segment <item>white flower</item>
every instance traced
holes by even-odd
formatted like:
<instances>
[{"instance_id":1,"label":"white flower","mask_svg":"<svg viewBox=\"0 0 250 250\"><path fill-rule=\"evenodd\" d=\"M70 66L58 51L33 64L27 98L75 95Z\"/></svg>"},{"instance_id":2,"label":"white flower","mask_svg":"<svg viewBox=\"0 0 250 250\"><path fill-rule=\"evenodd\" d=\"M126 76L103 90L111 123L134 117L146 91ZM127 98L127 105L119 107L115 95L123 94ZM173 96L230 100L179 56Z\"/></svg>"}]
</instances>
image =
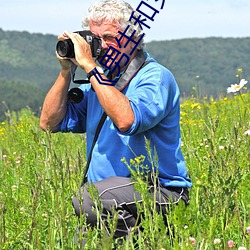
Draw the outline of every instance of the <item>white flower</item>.
<instances>
[{"instance_id":1,"label":"white flower","mask_svg":"<svg viewBox=\"0 0 250 250\"><path fill-rule=\"evenodd\" d=\"M12 187L12 191L15 192L17 189L17 185L13 185Z\"/></svg>"},{"instance_id":2,"label":"white flower","mask_svg":"<svg viewBox=\"0 0 250 250\"><path fill-rule=\"evenodd\" d=\"M221 242L222 241L218 238L217 238L215 239L214 240L214 244L220 244Z\"/></svg>"},{"instance_id":3,"label":"white flower","mask_svg":"<svg viewBox=\"0 0 250 250\"><path fill-rule=\"evenodd\" d=\"M237 249L240 250L247 250L246 247L243 247L241 246Z\"/></svg>"},{"instance_id":4,"label":"white flower","mask_svg":"<svg viewBox=\"0 0 250 250\"><path fill-rule=\"evenodd\" d=\"M194 245L196 244L196 239L194 237L190 237L189 239L191 244Z\"/></svg>"},{"instance_id":5,"label":"white flower","mask_svg":"<svg viewBox=\"0 0 250 250\"><path fill-rule=\"evenodd\" d=\"M246 79L241 79L240 83L238 84L231 84L231 86L227 88L227 93L234 93L239 91L245 86L248 81L244 80Z\"/></svg>"},{"instance_id":6,"label":"white flower","mask_svg":"<svg viewBox=\"0 0 250 250\"><path fill-rule=\"evenodd\" d=\"M24 207L21 207L20 209L20 213L23 214L25 211Z\"/></svg>"},{"instance_id":7,"label":"white flower","mask_svg":"<svg viewBox=\"0 0 250 250\"><path fill-rule=\"evenodd\" d=\"M246 136L250 136L250 130L248 130L244 132L245 137Z\"/></svg>"},{"instance_id":8,"label":"white flower","mask_svg":"<svg viewBox=\"0 0 250 250\"><path fill-rule=\"evenodd\" d=\"M250 227L249 225L246 229L246 232L249 236L250 234Z\"/></svg>"}]
</instances>

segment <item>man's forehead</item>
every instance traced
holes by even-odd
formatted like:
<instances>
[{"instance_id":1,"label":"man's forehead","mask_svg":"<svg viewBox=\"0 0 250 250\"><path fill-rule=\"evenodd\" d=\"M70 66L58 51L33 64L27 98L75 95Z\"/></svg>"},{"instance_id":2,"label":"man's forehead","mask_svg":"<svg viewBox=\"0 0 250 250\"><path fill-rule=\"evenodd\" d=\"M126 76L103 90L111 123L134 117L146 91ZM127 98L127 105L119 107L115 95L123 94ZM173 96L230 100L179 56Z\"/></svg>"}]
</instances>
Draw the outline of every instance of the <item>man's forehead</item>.
<instances>
[{"instance_id":1,"label":"man's forehead","mask_svg":"<svg viewBox=\"0 0 250 250\"><path fill-rule=\"evenodd\" d=\"M101 22L95 22L91 20L90 19L89 25L90 23L90 28L99 29L99 30L102 29L104 31L112 30L116 30L116 32L119 28L119 26L118 22L116 23L112 23L106 20L104 20Z\"/></svg>"}]
</instances>

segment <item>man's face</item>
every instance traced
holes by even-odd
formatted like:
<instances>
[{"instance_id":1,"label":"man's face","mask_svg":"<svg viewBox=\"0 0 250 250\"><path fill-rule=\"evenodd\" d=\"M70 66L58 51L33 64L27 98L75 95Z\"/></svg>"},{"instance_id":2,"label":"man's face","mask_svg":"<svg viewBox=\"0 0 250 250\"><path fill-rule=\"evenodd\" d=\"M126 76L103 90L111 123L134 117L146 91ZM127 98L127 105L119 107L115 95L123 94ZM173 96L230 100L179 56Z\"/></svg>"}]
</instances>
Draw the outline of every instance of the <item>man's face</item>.
<instances>
[{"instance_id":1,"label":"man's face","mask_svg":"<svg viewBox=\"0 0 250 250\"><path fill-rule=\"evenodd\" d=\"M130 53L135 45L131 42L129 42L125 49L124 47L127 42L127 40L124 36L120 41L121 48L119 48L119 46L115 38L117 37L118 38L122 35L118 33L119 29L118 25L111 24L107 22L104 22L100 25L95 23L90 20L90 29L92 33L102 39L102 47L104 51L104 55L111 45L114 49L119 50L120 54L119 55L115 60L117 63L124 53L125 54L129 57ZM124 56L123 59L119 62L121 69L122 69L127 60ZM112 57L114 59L117 54L117 52L115 52ZM110 55L113 52L110 50L108 54ZM114 64L110 67L112 68L116 65ZM110 63L105 65L109 66Z\"/></svg>"}]
</instances>

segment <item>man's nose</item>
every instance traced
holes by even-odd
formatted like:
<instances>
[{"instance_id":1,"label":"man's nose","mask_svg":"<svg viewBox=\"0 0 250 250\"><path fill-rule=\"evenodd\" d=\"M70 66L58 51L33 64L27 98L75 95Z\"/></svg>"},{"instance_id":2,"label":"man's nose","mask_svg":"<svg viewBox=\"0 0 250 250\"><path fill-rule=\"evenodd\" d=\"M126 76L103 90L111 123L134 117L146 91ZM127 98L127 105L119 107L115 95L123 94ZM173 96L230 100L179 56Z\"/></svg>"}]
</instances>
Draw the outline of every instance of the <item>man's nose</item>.
<instances>
[{"instance_id":1,"label":"man's nose","mask_svg":"<svg viewBox=\"0 0 250 250\"><path fill-rule=\"evenodd\" d=\"M102 43L102 47L103 49L107 49L108 47L108 46L104 39L102 37L101 39Z\"/></svg>"}]
</instances>

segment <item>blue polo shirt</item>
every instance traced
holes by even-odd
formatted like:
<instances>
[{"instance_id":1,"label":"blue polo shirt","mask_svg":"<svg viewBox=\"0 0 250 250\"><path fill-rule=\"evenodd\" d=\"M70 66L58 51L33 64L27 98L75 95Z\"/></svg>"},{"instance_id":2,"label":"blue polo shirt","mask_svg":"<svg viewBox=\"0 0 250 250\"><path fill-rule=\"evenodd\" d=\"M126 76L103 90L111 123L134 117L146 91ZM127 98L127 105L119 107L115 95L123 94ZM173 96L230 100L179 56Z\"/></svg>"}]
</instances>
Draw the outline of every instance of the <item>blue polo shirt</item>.
<instances>
[{"instance_id":1,"label":"blue polo shirt","mask_svg":"<svg viewBox=\"0 0 250 250\"><path fill-rule=\"evenodd\" d=\"M146 60L150 62L137 73L126 88L122 92L129 100L134 113L135 120L130 129L125 133L118 130L118 129L109 117L106 118L93 151L88 173L88 182L94 182L99 181L111 176L115 176L130 177L130 171L126 165L121 159L125 158L128 163L137 156L144 155L145 157L144 165L151 169L152 165L146 147L145 139L149 140L152 154L156 151L157 156L151 156L158 161L156 166L159 176L160 181L163 186L186 187L191 187L191 181L187 176L187 170L181 149L180 127L179 122L180 116L179 89L175 80L171 72L148 55ZM91 88L91 84L85 84L80 86L84 94L83 100L77 104L68 102L67 112L65 117L58 127L58 131L65 132L86 133L87 137L87 155L89 155L90 150L97 126L101 117L103 110L94 91Z\"/></svg>"}]
</instances>

